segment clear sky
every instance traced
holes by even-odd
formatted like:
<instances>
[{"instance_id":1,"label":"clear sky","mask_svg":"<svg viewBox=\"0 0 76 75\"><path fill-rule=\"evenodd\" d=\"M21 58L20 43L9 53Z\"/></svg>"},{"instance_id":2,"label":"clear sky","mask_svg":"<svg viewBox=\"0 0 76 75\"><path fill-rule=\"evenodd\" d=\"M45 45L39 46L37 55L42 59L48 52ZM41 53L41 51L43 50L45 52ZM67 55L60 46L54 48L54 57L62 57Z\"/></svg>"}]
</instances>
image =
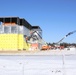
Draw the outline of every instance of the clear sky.
<instances>
[{"instance_id":1,"label":"clear sky","mask_svg":"<svg viewBox=\"0 0 76 75\"><path fill-rule=\"evenodd\" d=\"M3 16L18 16L22 18L24 18L32 25L38 25L42 28L43 32L43 39L47 42L57 42L64 36L69 32L76 30L76 0L1 0L0 3L0 14L1 18ZM63 39L63 42L74 43L72 42L76 43L76 33L73 34L65 39L64 41Z\"/></svg>"}]
</instances>

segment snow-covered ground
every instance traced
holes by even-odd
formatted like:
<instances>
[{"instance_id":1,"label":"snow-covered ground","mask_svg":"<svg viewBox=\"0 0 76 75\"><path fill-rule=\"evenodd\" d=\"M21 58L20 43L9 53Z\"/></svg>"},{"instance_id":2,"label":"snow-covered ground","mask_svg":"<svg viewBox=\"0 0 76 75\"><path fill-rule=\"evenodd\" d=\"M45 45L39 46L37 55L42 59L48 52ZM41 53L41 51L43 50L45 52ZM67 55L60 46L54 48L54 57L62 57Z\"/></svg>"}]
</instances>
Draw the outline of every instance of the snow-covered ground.
<instances>
[{"instance_id":1,"label":"snow-covered ground","mask_svg":"<svg viewBox=\"0 0 76 75\"><path fill-rule=\"evenodd\" d=\"M55 54L41 55L35 55L37 54L29 55L23 54L19 55L21 54L17 55L18 54L12 55L0 55L0 75L76 75L76 57L75 50L73 49L71 49L70 52L65 50L65 52L68 52L69 54L64 53L64 51L62 51L62 54L58 55L60 54L56 55L57 51ZM53 51L51 52L53 53Z\"/></svg>"}]
</instances>

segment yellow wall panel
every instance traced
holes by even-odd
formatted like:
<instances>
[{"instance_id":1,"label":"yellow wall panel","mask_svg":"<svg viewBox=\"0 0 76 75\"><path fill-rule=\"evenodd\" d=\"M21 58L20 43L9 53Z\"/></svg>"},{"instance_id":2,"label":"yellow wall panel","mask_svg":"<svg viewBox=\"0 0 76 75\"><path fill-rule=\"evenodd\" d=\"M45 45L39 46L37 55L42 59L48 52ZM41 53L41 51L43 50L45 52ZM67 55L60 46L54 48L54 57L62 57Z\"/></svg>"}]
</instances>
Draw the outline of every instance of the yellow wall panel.
<instances>
[{"instance_id":1,"label":"yellow wall panel","mask_svg":"<svg viewBox=\"0 0 76 75\"><path fill-rule=\"evenodd\" d=\"M0 50L7 51L8 50L12 51L10 50L17 50L17 46L18 48L17 43L18 40L17 39L17 34L0 34Z\"/></svg>"},{"instance_id":2,"label":"yellow wall panel","mask_svg":"<svg viewBox=\"0 0 76 75\"><path fill-rule=\"evenodd\" d=\"M26 40L25 42L24 38L22 34L0 34L0 51L5 51L9 50L12 51L16 51L26 49L27 51L30 47L30 44L26 43Z\"/></svg>"}]
</instances>

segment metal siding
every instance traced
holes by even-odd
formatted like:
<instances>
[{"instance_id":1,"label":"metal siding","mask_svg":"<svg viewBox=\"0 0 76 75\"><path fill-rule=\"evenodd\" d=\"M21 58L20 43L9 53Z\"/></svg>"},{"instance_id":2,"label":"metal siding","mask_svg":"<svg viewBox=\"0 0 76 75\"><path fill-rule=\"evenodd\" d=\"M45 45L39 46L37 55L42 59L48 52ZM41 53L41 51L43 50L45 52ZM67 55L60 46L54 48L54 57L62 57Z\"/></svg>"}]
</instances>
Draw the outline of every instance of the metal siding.
<instances>
[{"instance_id":1,"label":"metal siding","mask_svg":"<svg viewBox=\"0 0 76 75\"><path fill-rule=\"evenodd\" d=\"M30 34L30 30L27 28L23 26L23 34L29 36Z\"/></svg>"}]
</instances>

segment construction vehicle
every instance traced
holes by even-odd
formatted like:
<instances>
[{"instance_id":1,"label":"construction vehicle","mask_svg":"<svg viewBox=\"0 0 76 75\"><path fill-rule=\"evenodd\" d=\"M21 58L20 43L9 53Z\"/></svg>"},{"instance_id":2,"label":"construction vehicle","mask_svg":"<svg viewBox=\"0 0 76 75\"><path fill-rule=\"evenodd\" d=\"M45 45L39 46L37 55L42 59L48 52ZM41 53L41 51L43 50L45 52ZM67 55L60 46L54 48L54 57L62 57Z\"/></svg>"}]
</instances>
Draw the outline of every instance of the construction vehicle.
<instances>
[{"instance_id":1,"label":"construction vehicle","mask_svg":"<svg viewBox=\"0 0 76 75\"><path fill-rule=\"evenodd\" d=\"M50 50L51 48L51 46L47 45L42 45L42 49L40 50Z\"/></svg>"},{"instance_id":2,"label":"construction vehicle","mask_svg":"<svg viewBox=\"0 0 76 75\"><path fill-rule=\"evenodd\" d=\"M60 40L55 44L59 44L61 42L67 37L72 34L76 32L76 30L71 32L70 32L66 35Z\"/></svg>"},{"instance_id":3,"label":"construction vehicle","mask_svg":"<svg viewBox=\"0 0 76 75\"><path fill-rule=\"evenodd\" d=\"M43 40L44 41L44 45L42 45L42 50L55 49L64 49L64 46L60 46L60 43L67 37L72 34L76 32L76 30L75 30L71 32L70 32L67 34L60 40L58 42L53 45L55 46L50 46Z\"/></svg>"},{"instance_id":4,"label":"construction vehicle","mask_svg":"<svg viewBox=\"0 0 76 75\"><path fill-rule=\"evenodd\" d=\"M48 45L46 42L43 46L42 44L42 50L55 49L64 49L64 46L60 46L60 43L67 37L72 34L76 32L76 30L71 32L70 32L66 35L60 40L56 43L55 43L53 47Z\"/></svg>"},{"instance_id":5,"label":"construction vehicle","mask_svg":"<svg viewBox=\"0 0 76 75\"><path fill-rule=\"evenodd\" d=\"M71 32L70 32L66 35L60 40L56 43L55 44L55 48L64 49L64 46L60 46L60 43L67 37L72 34L76 32L76 30Z\"/></svg>"},{"instance_id":6,"label":"construction vehicle","mask_svg":"<svg viewBox=\"0 0 76 75\"><path fill-rule=\"evenodd\" d=\"M42 38L42 42L43 44L41 50L50 50L51 48L50 44L49 46Z\"/></svg>"}]
</instances>

